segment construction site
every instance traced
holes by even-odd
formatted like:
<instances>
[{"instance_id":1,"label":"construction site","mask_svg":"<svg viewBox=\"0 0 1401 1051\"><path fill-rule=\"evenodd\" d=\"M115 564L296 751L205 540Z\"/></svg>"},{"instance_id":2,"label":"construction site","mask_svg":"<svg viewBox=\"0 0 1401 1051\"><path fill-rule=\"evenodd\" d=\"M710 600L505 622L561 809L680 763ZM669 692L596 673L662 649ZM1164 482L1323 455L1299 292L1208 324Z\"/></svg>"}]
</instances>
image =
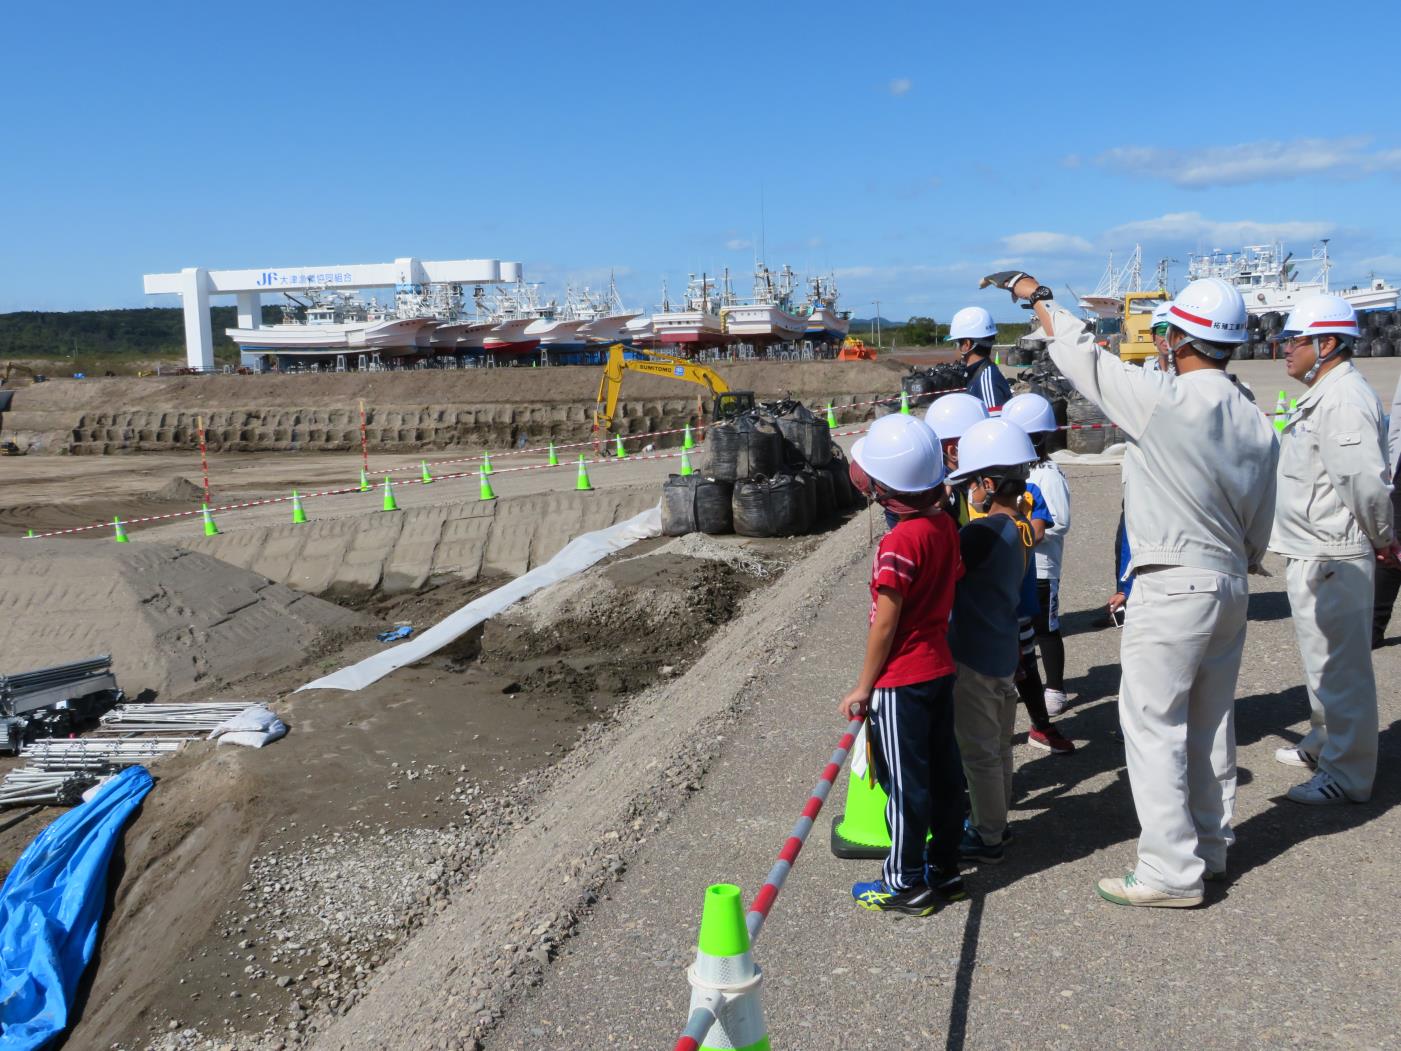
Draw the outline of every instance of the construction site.
<instances>
[{"instance_id":1,"label":"construction site","mask_svg":"<svg viewBox=\"0 0 1401 1051\"><path fill-rule=\"evenodd\" d=\"M1 672L20 696L25 672L68 668L97 706L12 731L0 862L6 869L97 778L140 762L155 780L111 859L107 908L62 1046L74 1048L500 1048L672 1046L688 1018L688 976L706 887L734 882L753 898L844 726L834 707L861 662L871 547L887 528L878 507L841 497L846 452L881 414L929 405L942 373L873 354L868 361L726 363L688 378L634 368L609 389L596 368L94 379L13 385L3 433L23 455L0 459ZM1277 800L1289 777L1268 755L1308 728L1280 569L1254 582L1237 705L1240 781L1231 882L1192 918L1113 909L1094 897L1092 876L1130 856L1136 834L1117 715L1118 631L1093 626L1112 590L1123 445L1104 419L1075 410L1059 459L1077 501L1060 601L1073 706L1060 723L1078 748L1064 757L1029 748L1023 712L1015 736L1015 857L968 875L972 897L920 922L883 922L852 909L847 887L875 864L838 859L824 842L844 803L844 771L756 946L768 1027L781 1047L945 1047L1388 1046L1400 1002L1393 927L1362 922L1340 886L1386 886L1398 873L1397 781L1383 776L1368 806L1300 812ZM806 465L822 501L800 527L672 528L656 511L692 470L704 478L727 419L761 405L825 422L837 460ZM286 736L258 748L224 748L203 738L252 706L267 709ZM1232 364L1265 402L1302 393L1275 361ZM1381 768L1401 760L1401 701L1381 692ZM1311 926L1354 925L1345 945L1294 936L1300 916ZM1396 385L1393 361L1361 362L1378 391ZM1394 681L1400 649L1375 652L1378 681Z\"/></svg>"}]
</instances>

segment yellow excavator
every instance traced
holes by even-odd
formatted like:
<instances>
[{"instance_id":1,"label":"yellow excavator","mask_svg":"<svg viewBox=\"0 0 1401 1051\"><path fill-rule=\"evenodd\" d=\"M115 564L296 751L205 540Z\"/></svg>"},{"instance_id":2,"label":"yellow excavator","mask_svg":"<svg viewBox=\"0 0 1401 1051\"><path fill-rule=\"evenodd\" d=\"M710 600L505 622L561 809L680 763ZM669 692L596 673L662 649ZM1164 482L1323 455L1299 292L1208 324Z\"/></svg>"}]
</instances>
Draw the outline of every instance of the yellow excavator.
<instances>
[{"instance_id":1,"label":"yellow excavator","mask_svg":"<svg viewBox=\"0 0 1401 1051\"><path fill-rule=\"evenodd\" d=\"M755 407L754 391L731 390L727 382L711 368L665 353L639 349L635 351L643 357L628 359L623 344L614 344L609 348L597 395L593 426L595 433L601 432L605 435L612 432L623 378L627 370L668 377L702 385L709 391L713 401L712 418L717 420L739 416Z\"/></svg>"}]
</instances>

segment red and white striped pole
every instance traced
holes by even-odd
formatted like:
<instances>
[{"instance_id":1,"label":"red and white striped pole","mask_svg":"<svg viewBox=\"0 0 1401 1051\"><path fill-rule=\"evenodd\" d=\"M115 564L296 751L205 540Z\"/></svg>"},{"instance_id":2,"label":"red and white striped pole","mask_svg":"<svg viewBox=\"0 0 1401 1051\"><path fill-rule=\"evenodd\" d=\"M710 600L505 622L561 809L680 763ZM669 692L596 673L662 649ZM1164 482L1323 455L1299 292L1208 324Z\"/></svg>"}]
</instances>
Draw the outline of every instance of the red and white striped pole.
<instances>
[{"instance_id":1,"label":"red and white striped pole","mask_svg":"<svg viewBox=\"0 0 1401 1051\"><path fill-rule=\"evenodd\" d=\"M845 762L861 728L864 718L852 719L822 773L790 835L779 852L777 860L746 914L745 921L751 944L756 939L804 844ZM693 996L693 1005L684 1030L674 1046L674 1051L699 1051L727 1000L723 991L713 991L709 996Z\"/></svg>"},{"instance_id":2,"label":"red and white striped pole","mask_svg":"<svg viewBox=\"0 0 1401 1051\"><path fill-rule=\"evenodd\" d=\"M364 399L359 399L359 406L360 434L361 439L362 455L362 466L367 475L369 471L366 416Z\"/></svg>"},{"instance_id":3,"label":"red and white striped pole","mask_svg":"<svg viewBox=\"0 0 1401 1051\"><path fill-rule=\"evenodd\" d=\"M196 416L196 422L201 460L203 484L203 502L207 505L212 502L211 497L207 456L206 434L202 416Z\"/></svg>"}]
</instances>

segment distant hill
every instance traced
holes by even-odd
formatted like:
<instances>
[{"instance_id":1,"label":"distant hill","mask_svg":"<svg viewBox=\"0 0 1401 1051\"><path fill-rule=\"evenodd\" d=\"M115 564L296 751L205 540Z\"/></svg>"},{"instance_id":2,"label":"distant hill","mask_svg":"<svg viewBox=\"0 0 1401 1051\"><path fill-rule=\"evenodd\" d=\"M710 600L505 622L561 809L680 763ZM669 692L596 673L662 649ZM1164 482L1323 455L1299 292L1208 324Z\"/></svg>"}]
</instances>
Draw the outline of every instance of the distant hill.
<instances>
[{"instance_id":1,"label":"distant hill","mask_svg":"<svg viewBox=\"0 0 1401 1051\"><path fill-rule=\"evenodd\" d=\"M89 358L99 355L184 356L184 323L182 310L178 308L135 308L68 312L26 311L0 314L0 358L37 358L51 356ZM237 326L236 307L216 306L211 309L216 356L236 356L236 348L224 329ZM277 323L283 319L279 308L263 306L264 324Z\"/></svg>"}]
</instances>

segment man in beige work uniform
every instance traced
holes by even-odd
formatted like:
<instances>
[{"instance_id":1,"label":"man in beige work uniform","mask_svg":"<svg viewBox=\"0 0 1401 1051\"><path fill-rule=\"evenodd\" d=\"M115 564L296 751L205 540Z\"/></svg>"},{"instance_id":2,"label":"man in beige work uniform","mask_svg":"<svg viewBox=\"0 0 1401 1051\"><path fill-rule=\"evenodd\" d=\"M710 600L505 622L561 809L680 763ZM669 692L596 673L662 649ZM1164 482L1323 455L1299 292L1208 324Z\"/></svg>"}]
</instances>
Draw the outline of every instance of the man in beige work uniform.
<instances>
[{"instance_id":1,"label":"man in beige work uniform","mask_svg":"<svg viewBox=\"0 0 1401 1051\"><path fill-rule=\"evenodd\" d=\"M1371 795L1378 755L1378 709L1370 642L1376 559L1395 560L1386 420L1377 394L1351 363L1351 348L1359 326L1352 306L1338 296L1317 295L1295 305L1282 330L1288 375L1310 387L1282 433L1275 521L1269 549L1287 558L1286 583L1310 701L1311 731L1297 747L1278 749L1276 759L1288 765L1317 768L1312 779L1289 790L1287 798L1299 803L1321 805L1366 801Z\"/></svg>"},{"instance_id":2,"label":"man in beige work uniform","mask_svg":"<svg viewBox=\"0 0 1401 1051\"><path fill-rule=\"evenodd\" d=\"M1050 357L1063 374L1125 432L1127 443L1123 479L1134 581L1121 641L1120 713L1130 785L1142 829L1134 871L1099 881L1097 892L1108 901L1127 906L1190 907L1203 902L1203 880L1221 878L1226 870L1236 783L1234 694L1246 631L1249 572L1265 555L1274 514L1277 445L1273 429L1224 370L1234 347L1246 340L1247 312L1239 292L1218 278L1193 281L1169 305L1166 370L1149 372L1098 349L1080 319L1053 304L1050 290L1020 272L1003 272L983 279L1031 301L1048 336Z\"/></svg>"}]
</instances>

